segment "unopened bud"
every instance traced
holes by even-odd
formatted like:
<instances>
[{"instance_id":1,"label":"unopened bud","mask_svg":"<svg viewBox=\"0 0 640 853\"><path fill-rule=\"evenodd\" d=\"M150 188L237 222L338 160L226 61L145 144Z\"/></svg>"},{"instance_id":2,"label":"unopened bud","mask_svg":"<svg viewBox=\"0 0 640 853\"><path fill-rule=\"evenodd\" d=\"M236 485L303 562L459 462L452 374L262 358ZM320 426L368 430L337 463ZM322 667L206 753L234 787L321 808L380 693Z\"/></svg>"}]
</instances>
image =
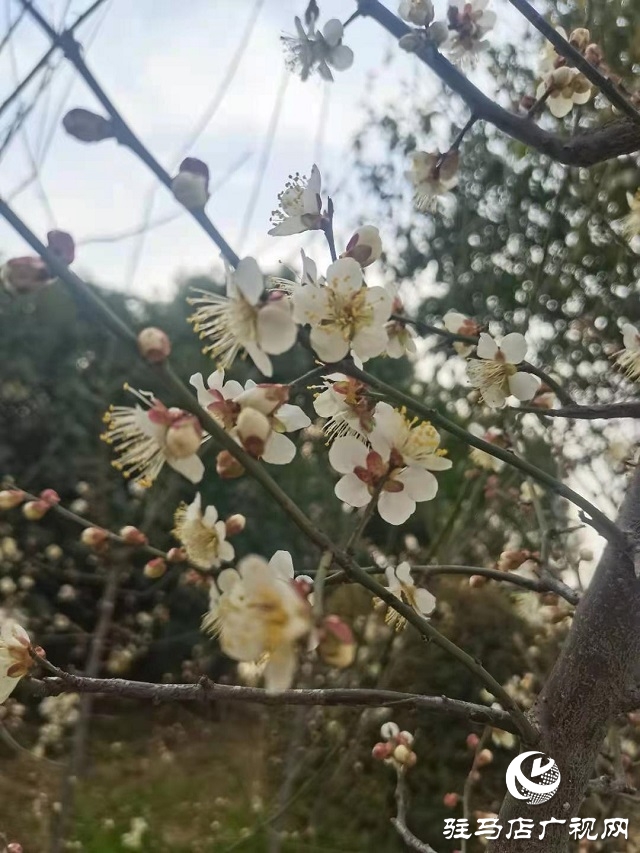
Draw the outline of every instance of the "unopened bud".
<instances>
[{"instance_id":1,"label":"unopened bud","mask_svg":"<svg viewBox=\"0 0 640 853\"><path fill-rule=\"evenodd\" d=\"M148 544L148 539L146 535L136 527L128 524L119 531L120 536L126 544L135 547L140 547Z\"/></svg>"},{"instance_id":2,"label":"unopened bud","mask_svg":"<svg viewBox=\"0 0 640 853\"><path fill-rule=\"evenodd\" d=\"M535 97L526 94L521 97L520 101L520 105L521 109L525 111L529 111L533 107L536 102Z\"/></svg>"},{"instance_id":3,"label":"unopened bud","mask_svg":"<svg viewBox=\"0 0 640 853\"><path fill-rule=\"evenodd\" d=\"M170 455L178 459L183 459L193 455L199 450L201 443L202 430L197 418L193 415L184 413L182 417L173 422L167 431L165 439L165 445Z\"/></svg>"},{"instance_id":4,"label":"unopened bud","mask_svg":"<svg viewBox=\"0 0 640 853\"><path fill-rule=\"evenodd\" d=\"M382 244L378 228L374 226L368 225L357 229L347 244L345 252L340 256L341 258L350 257L357 261L362 268L366 267L379 259L382 253Z\"/></svg>"},{"instance_id":5,"label":"unopened bud","mask_svg":"<svg viewBox=\"0 0 640 853\"><path fill-rule=\"evenodd\" d=\"M584 53L585 59L595 66L599 66L602 62L604 57L603 52L599 45L592 43L586 47Z\"/></svg>"},{"instance_id":6,"label":"unopened bud","mask_svg":"<svg viewBox=\"0 0 640 853\"><path fill-rule=\"evenodd\" d=\"M41 491L39 495L39 499L45 502L50 506L54 506L60 503L60 497L58 493L53 489L48 488Z\"/></svg>"},{"instance_id":7,"label":"unopened bud","mask_svg":"<svg viewBox=\"0 0 640 853\"><path fill-rule=\"evenodd\" d=\"M272 414L282 405L288 401L289 397L289 388L287 385L275 384L259 384L246 390L234 399L234 403L238 404L242 409L246 408L252 408L267 416Z\"/></svg>"},{"instance_id":8,"label":"unopened bud","mask_svg":"<svg viewBox=\"0 0 640 853\"><path fill-rule=\"evenodd\" d=\"M7 490L0 490L0 510L8 510L16 507L23 503L25 499L25 493L17 489L9 489Z\"/></svg>"},{"instance_id":9,"label":"unopened bud","mask_svg":"<svg viewBox=\"0 0 640 853\"><path fill-rule=\"evenodd\" d=\"M144 575L150 579L159 579L167 572L167 564L163 558L157 557L147 562L144 568Z\"/></svg>"},{"instance_id":10,"label":"unopened bud","mask_svg":"<svg viewBox=\"0 0 640 853\"><path fill-rule=\"evenodd\" d=\"M415 739L413 734L408 731L404 730L399 733L398 738L398 742L410 748L413 744Z\"/></svg>"},{"instance_id":11,"label":"unopened bud","mask_svg":"<svg viewBox=\"0 0 640 853\"><path fill-rule=\"evenodd\" d=\"M78 140L87 143L97 142L116 136L111 120L85 109L76 108L69 111L64 117L62 122L65 129L69 134Z\"/></svg>"},{"instance_id":12,"label":"unopened bud","mask_svg":"<svg viewBox=\"0 0 640 853\"><path fill-rule=\"evenodd\" d=\"M42 519L52 506L45 501L39 500L35 501L29 501L23 504L22 508L22 512L25 518L31 521L36 521Z\"/></svg>"},{"instance_id":13,"label":"unopened bud","mask_svg":"<svg viewBox=\"0 0 640 853\"><path fill-rule=\"evenodd\" d=\"M187 561L187 557L186 550L181 547L173 547L167 552L166 557L167 561L173 563L183 563Z\"/></svg>"},{"instance_id":14,"label":"unopened bud","mask_svg":"<svg viewBox=\"0 0 640 853\"><path fill-rule=\"evenodd\" d=\"M376 743L372 750L372 757L377 760L383 760L389 758L393 750L392 744L379 742L380 743Z\"/></svg>"},{"instance_id":15,"label":"unopened bud","mask_svg":"<svg viewBox=\"0 0 640 853\"><path fill-rule=\"evenodd\" d=\"M73 238L69 233L58 230L53 230L47 233L48 248L51 252L61 259L64 263L68 265L72 264L75 258L75 243Z\"/></svg>"},{"instance_id":16,"label":"unopened bud","mask_svg":"<svg viewBox=\"0 0 640 853\"><path fill-rule=\"evenodd\" d=\"M491 750L485 748L481 750L478 754L476 758L476 763L478 767L483 767L489 765L493 760L493 754Z\"/></svg>"},{"instance_id":17,"label":"unopened bud","mask_svg":"<svg viewBox=\"0 0 640 853\"><path fill-rule=\"evenodd\" d=\"M10 842L7 846L7 853L23 853L23 849L21 844L17 842Z\"/></svg>"},{"instance_id":18,"label":"unopened bud","mask_svg":"<svg viewBox=\"0 0 640 853\"><path fill-rule=\"evenodd\" d=\"M229 538L242 532L246 525L246 517L241 514L234 514L225 520L226 536Z\"/></svg>"},{"instance_id":19,"label":"unopened bud","mask_svg":"<svg viewBox=\"0 0 640 853\"><path fill-rule=\"evenodd\" d=\"M98 551L103 550L108 542L109 536L108 532L102 528L94 527L88 527L83 530L80 537L81 542L88 547Z\"/></svg>"},{"instance_id":20,"label":"unopened bud","mask_svg":"<svg viewBox=\"0 0 640 853\"><path fill-rule=\"evenodd\" d=\"M449 38L449 32L447 24L443 21L436 21L429 26L428 33L429 40L437 46L444 44Z\"/></svg>"},{"instance_id":21,"label":"unopened bud","mask_svg":"<svg viewBox=\"0 0 640 853\"><path fill-rule=\"evenodd\" d=\"M482 575L475 574L470 576L468 581L469 585L472 589L479 588L487 584L488 578Z\"/></svg>"},{"instance_id":22,"label":"unopened bud","mask_svg":"<svg viewBox=\"0 0 640 853\"><path fill-rule=\"evenodd\" d=\"M477 734L471 733L467 736L466 741L467 747L472 750L476 749L478 745L480 740Z\"/></svg>"},{"instance_id":23,"label":"unopened bud","mask_svg":"<svg viewBox=\"0 0 640 853\"><path fill-rule=\"evenodd\" d=\"M569 39L570 44L583 53L591 41L591 36L589 30L583 27L574 29L570 34Z\"/></svg>"},{"instance_id":24,"label":"unopened bud","mask_svg":"<svg viewBox=\"0 0 640 853\"><path fill-rule=\"evenodd\" d=\"M184 159L180 166L178 174L173 178L171 186L176 199L188 209L203 209L209 198L209 169L203 161L191 157Z\"/></svg>"},{"instance_id":25,"label":"unopened bud","mask_svg":"<svg viewBox=\"0 0 640 853\"><path fill-rule=\"evenodd\" d=\"M39 257L24 256L8 260L0 269L0 279L4 287L9 293L20 294L32 293L42 289L51 283L52 279L46 263Z\"/></svg>"},{"instance_id":26,"label":"unopened bud","mask_svg":"<svg viewBox=\"0 0 640 853\"><path fill-rule=\"evenodd\" d=\"M140 332L137 337L137 344L140 355L147 361L152 364L157 364L162 362L167 359L171 352L171 343L167 334L161 329L154 327L147 327Z\"/></svg>"},{"instance_id":27,"label":"unopened bud","mask_svg":"<svg viewBox=\"0 0 640 853\"><path fill-rule=\"evenodd\" d=\"M223 450L216 456L216 470L218 475L223 479L232 479L237 478L243 475L245 469L238 460L227 451Z\"/></svg>"},{"instance_id":28,"label":"unopened bud","mask_svg":"<svg viewBox=\"0 0 640 853\"><path fill-rule=\"evenodd\" d=\"M450 808L455 808L460 801L460 795L454 792L450 792L445 794L443 798L443 803L445 807Z\"/></svg>"},{"instance_id":29,"label":"unopened bud","mask_svg":"<svg viewBox=\"0 0 640 853\"><path fill-rule=\"evenodd\" d=\"M400 730L398 726L395 722L390 721L383 724L380 730L381 737L386 740L390 740L395 738L399 735Z\"/></svg>"},{"instance_id":30,"label":"unopened bud","mask_svg":"<svg viewBox=\"0 0 640 853\"><path fill-rule=\"evenodd\" d=\"M393 756L394 760L405 767L410 767L414 766L417 760L417 757L415 753L407 747L401 744L394 749Z\"/></svg>"},{"instance_id":31,"label":"unopened bud","mask_svg":"<svg viewBox=\"0 0 640 853\"><path fill-rule=\"evenodd\" d=\"M266 442L272 431L271 425L267 417L256 409L250 407L242 409L238 417L237 424L237 433L244 448L250 455L257 459L261 457L264 452Z\"/></svg>"}]
</instances>

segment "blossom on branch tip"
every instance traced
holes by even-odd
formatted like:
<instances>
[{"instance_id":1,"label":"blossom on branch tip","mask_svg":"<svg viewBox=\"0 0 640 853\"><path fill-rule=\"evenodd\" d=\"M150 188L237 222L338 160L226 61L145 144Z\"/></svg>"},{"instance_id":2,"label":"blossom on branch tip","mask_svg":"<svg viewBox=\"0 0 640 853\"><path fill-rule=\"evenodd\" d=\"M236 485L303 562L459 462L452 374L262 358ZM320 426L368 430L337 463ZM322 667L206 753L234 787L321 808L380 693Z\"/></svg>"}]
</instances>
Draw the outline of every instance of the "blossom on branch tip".
<instances>
[{"instance_id":1,"label":"blossom on branch tip","mask_svg":"<svg viewBox=\"0 0 640 853\"><path fill-rule=\"evenodd\" d=\"M278 195L279 208L272 212L271 219L273 226L267 234L273 236L286 236L310 230L317 230L322 227L323 219L321 212L322 208L321 189L321 177L318 167L314 164L308 179L298 173L289 176L284 188Z\"/></svg>"},{"instance_id":2,"label":"blossom on branch tip","mask_svg":"<svg viewBox=\"0 0 640 853\"><path fill-rule=\"evenodd\" d=\"M439 198L458 185L458 179L459 156L457 151L440 154L437 150L434 154L422 151L414 151L411 155L411 168L405 172L405 177L412 183L414 190L414 204L416 209L422 212L435 211Z\"/></svg>"},{"instance_id":3,"label":"blossom on branch tip","mask_svg":"<svg viewBox=\"0 0 640 853\"><path fill-rule=\"evenodd\" d=\"M189 210L196 210L204 208L209 198L209 170L207 165L197 158L189 157L183 160L179 167L178 174L172 179L171 188L176 200Z\"/></svg>"},{"instance_id":4,"label":"blossom on branch tip","mask_svg":"<svg viewBox=\"0 0 640 853\"><path fill-rule=\"evenodd\" d=\"M426 589L416 587L412 577L410 565L406 562L402 562L396 567L389 566L385 571L388 591L414 609L420 616L430 616L436 607L436 597ZM406 619L391 607L387 606L385 621L400 631L406 624Z\"/></svg>"},{"instance_id":5,"label":"blossom on branch tip","mask_svg":"<svg viewBox=\"0 0 640 853\"><path fill-rule=\"evenodd\" d=\"M357 261L363 269L368 266L380 258L382 253L382 243L378 228L374 226L368 225L357 229L348 242L345 250L340 256L341 258L350 257Z\"/></svg>"},{"instance_id":6,"label":"blossom on branch tip","mask_svg":"<svg viewBox=\"0 0 640 853\"><path fill-rule=\"evenodd\" d=\"M336 373L323 377L323 390L315 396L313 403L315 411L319 416L327 419L323 427L328 443L341 436L352 435L366 441L366 436L374 427L373 414L374 402L367 394L367 386L357 379Z\"/></svg>"},{"instance_id":7,"label":"blossom on branch tip","mask_svg":"<svg viewBox=\"0 0 640 853\"><path fill-rule=\"evenodd\" d=\"M112 464L118 470L122 471L124 476L145 487L152 485L165 463L194 484L201 481L204 471L204 466L198 455L202 439L202 430L196 416L177 408L168 408L149 393L133 391L144 407L111 406L104 417L107 428L101 438L108 444L112 445L118 457Z\"/></svg>"},{"instance_id":8,"label":"blossom on branch tip","mask_svg":"<svg viewBox=\"0 0 640 853\"><path fill-rule=\"evenodd\" d=\"M200 568L205 569L217 568L224 562L231 562L236 554L233 547L227 540L227 527L224 521L220 520L215 506L209 504L203 512L201 496L198 492L190 505L182 504L175 510L173 535L183 544L189 561Z\"/></svg>"},{"instance_id":9,"label":"blossom on branch tip","mask_svg":"<svg viewBox=\"0 0 640 853\"><path fill-rule=\"evenodd\" d=\"M493 27L496 21L496 13L487 9L489 0L468 0L468 2L458 2L458 0L450 0L447 14L450 33L449 38L444 47L451 61L463 68L473 67L477 61L478 55L489 47L489 42L483 38Z\"/></svg>"},{"instance_id":10,"label":"blossom on branch tip","mask_svg":"<svg viewBox=\"0 0 640 853\"><path fill-rule=\"evenodd\" d=\"M415 765L417 761L417 755L412 749L415 738L411 732L401 731L396 723L389 721L381 727L380 734L384 741L375 745L372 751L372 757L377 760L381 760L390 765L399 773L404 772Z\"/></svg>"},{"instance_id":11,"label":"blossom on branch tip","mask_svg":"<svg viewBox=\"0 0 640 853\"><path fill-rule=\"evenodd\" d=\"M273 368L269 355L280 355L292 348L296 341L297 329L292 317L290 301L286 294L276 291L266 292L263 276L256 261L250 256L240 261L235 271L227 265L226 296L198 290L199 296L188 299L188 303L197 307L189 320L200 337L211 341L202 351L218 360L220 368L229 368L241 350L245 351L263 375L272 376Z\"/></svg>"},{"instance_id":12,"label":"blossom on branch tip","mask_svg":"<svg viewBox=\"0 0 640 853\"><path fill-rule=\"evenodd\" d=\"M0 704L4 703L16 687L20 679L28 673L34 664L30 652L32 647L30 638L26 631L16 622L12 620L7 620L2 622L0 629Z\"/></svg>"},{"instance_id":13,"label":"blossom on branch tip","mask_svg":"<svg viewBox=\"0 0 640 853\"><path fill-rule=\"evenodd\" d=\"M624 348L615 354L615 359L618 366L625 372L629 379L636 380L640 377L640 333L636 327L629 323L622 325L623 340Z\"/></svg>"},{"instance_id":14,"label":"blossom on branch tip","mask_svg":"<svg viewBox=\"0 0 640 853\"><path fill-rule=\"evenodd\" d=\"M535 95L538 99L549 92L546 102L552 115L558 118L566 116L571 110L574 104L579 105L587 103L591 97L592 89L591 84L583 74L576 69L563 65L547 74L539 85Z\"/></svg>"},{"instance_id":15,"label":"blossom on branch tip","mask_svg":"<svg viewBox=\"0 0 640 853\"><path fill-rule=\"evenodd\" d=\"M481 333L477 347L478 358L470 360L467 365L467 374L472 386L479 390L484 401L490 408L502 408L506 403L507 396L512 395L523 402L532 399L540 384L540 379L532 374L518 371L516 366L524 360L527 347L524 336L518 333L510 333L503 338L499 346L488 333Z\"/></svg>"},{"instance_id":16,"label":"blossom on branch tip","mask_svg":"<svg viewBox=\"0 0 640 853\"><path fill-rule=\"evenodd\" d=\"M324 80L333 81L332 68L339 71L348 69L352 65L354 56L350 48L342 44L344 29L342 23L337 19L329 19L321 31L316 30L314 19L309 20L306 31L300 18L295 16L296 36L281 36L285 48L286 64L291 72L298 74L304 82L315 69Z\"/></svg>"},{"instance_id":17,"label":"blossom on branch tip","mask_svg":"<svg viewBox=\"0 0 640 853\"><path fill-rule=\"evenodd\" d=\"M427 26L432 23L434 16L434 7L431 0L401 0L398 10L398 15L407 22L419 26Z\"/></svg>"},{"instance_id":18,"label":"blossom on branch tip","mask_svg":"<svg viewBox=\"0 0 640 853\"><path fill-rule=\"evenodd\" d=\"M312 612L309 603L293 580L294 571L290 553L278 550L268 563L264 558L254 555L243 558L235 569L225 569L210 585L210 608L203 620L203 630L218 637L222 651L234 660L246 662L256 662L266 658L264 676L268 692L279 692L291 686L297 665L299 643L311 634L313 627Z\"/></svg>"},{"instance_id":19,"label":"blossom on branch tip","mask_svg":"<svg viewBox=\"0 0 640 853\"><path fill-rule=\"evenodd\" d=\"M349 353L364 361L381 354L387 346L388 338L385 326L391 312L392 298L383 287L366 287L360 265L352 258L342 258L331 264L327 271L325 286L305 285L294 291L292 298L294 319L299 323L311 325L310 340L311 346L321 360L328 363L339 361Z\"/></svg>"}]
</instances>

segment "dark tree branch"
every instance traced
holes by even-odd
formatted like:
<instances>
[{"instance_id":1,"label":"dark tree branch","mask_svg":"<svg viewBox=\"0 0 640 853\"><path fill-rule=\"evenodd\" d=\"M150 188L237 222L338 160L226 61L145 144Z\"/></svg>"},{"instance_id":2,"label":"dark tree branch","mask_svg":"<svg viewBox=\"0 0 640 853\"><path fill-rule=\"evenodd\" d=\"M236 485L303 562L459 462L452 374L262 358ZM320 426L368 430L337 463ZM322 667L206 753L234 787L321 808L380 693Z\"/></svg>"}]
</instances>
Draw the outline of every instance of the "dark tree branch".
<instances>
[{"instance_id":1,"label":"dark tree branch","mask_svg":"<svg viewBox=\"0 0 640 853\"><path fill-rule=\"evenodd\" d=\"M618 156L632 153L640 149L640 126L633 120L626 118L611 122L602 127L565 137L543 130L528 118L518 116L508 111L485 95L441 54L434 45L425 40L415 51L416 56L436 73L449 88L461 97L470 109L478 118L489 122L506 134L556 161L569 165L588 167ZM377 0L358 0L358 7L361 14L373 18L398 40L414 31Z\"/></svg>"},{"instance_id":2,"label":"dark tree branch","mask_svg":"<svg viewBox=\"0 0 640 853\"><path fill-rule=\"evenodd\" d=\"M260 688L219 684L203 678L198 684L158 684L120 679L101 679L63 673L59 676L46 677L41 680L31 679L27 682L30 692L37 696L52 696L73 692L156 702L200 702L211 704L218 702L240 702L272 706L287 705L365 707L399 706L445 714L468 721L486 724L514 733L519 733L509 714L505 711L441 696L430 696L387 690L348 688L306 689L290 689L274 694Z\"/></svg>"},{"instance_id":3,"label":"dark tree branch","mask_svg":"<svg viewBox=\"0 0 640 853\"><path fill-rule=\"evenodd\" d=\"M391 823L407 846L418 853L437 853L431 846L417 838L409 829L406 822L407 818L407 797L406 782L404 772L398 772L395 796L397 813L395 817L391 819Z\"/></svg>"},{"instance_id":4,"label":"dark tree branch","mask_svg":"<svg viewBox=\"0 0 640 853\"><path fill-rule=\"evenodd\" d=\"M555 409L545 409L533 406L521 406L513 411L517 413L533 413L543 417L588 419L586 420L625 418L640 418L640 401L625 402L597 405L571 406Z\"/></svg>"}]
</instances>

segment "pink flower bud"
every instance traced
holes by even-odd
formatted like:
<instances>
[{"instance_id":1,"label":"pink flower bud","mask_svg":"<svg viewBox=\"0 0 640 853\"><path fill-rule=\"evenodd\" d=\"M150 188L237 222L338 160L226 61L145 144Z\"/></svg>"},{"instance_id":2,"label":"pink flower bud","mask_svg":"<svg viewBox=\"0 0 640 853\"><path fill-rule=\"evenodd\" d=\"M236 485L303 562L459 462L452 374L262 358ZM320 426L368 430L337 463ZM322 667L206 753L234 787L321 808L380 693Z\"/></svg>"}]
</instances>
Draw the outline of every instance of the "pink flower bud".
<instances>
[{"instance_id":1,"label":"pink flower bud","mask_svg":"<svg viewBox=\"0 0 640 853\"><path fill-rule=\"evenodd\" d=\"M150 579L159 579L167 572L167 563L163 558L157 557L147 562L144 568L144 575Z\"/></svg>"},{"instance_id":2,"label":"pink flower bud","mask_svg":"<svg viewBox=\"0 0 640 853\"><path fill-rule=\"evenodd\" d=\"M22 511L24 517L31 521L37 521L43 518L46 513L48 512L51 507L47 502L40 500L35 501L29 501L23 504Z\"/></svg>"},{"instance_id":3,"label":"pink flower bud","mask_svg":"<svg viewBox=\"0 0 640 853\"><path fill-rule=\"evenodd\" d=\"M460 795L454 792L450 792L444 795L443 802L444 806L448 808L455 808L460 801Z\"/></svg>"},{"instance_id":4,"label":"pink flower bud","mask_svg":"<svg viewBox=\"0 0 640 853\"><path fill-rule=\"evenodd\" d=\"M187 561L187 557L186 550L180 547L173 547L167 552L166 557L167 561L173 563L183 563Z\"/></svg>"},{"instance_id":5,"label":"pink flower bud","mask_svg":"<svg viewBox=\"0 0 640 853\"><path fill-rule=\"evenodd\" d=\"M152 364L157 364L163 362L171 354L171 341L164 331L155 327L147 327L140 332L137 337L138 350L143 358Z\"/></svg>"},{"instance_id":6,"label":"pink flower bud","mask_svg":"<svg viewBox=\"0 0 640 853\"><path fill-rule=\"evenodd\" d=\"M62 121L64 129L77 140L87 143L97 142L116 136L111 120L85 109L75 108L66 113Z\"/></svg>"},{"instance_id":7,"label":"pink flower bud","mask_svg":"<svg viewBox=\"0 0 640 853\"><path fill-rule=\"evenodd\" d=\"M272 431L271 424L266 416L256 409L249 407L241 411L237 421L237 432L244 449L252 456L257 459L261 457L264 452L266 442Z\"/></svg>"},{"instance_id":8,"label":"pink flower bud","mask_svg":"<svg viewBox=\"0 0 640 853\"><path fill-rule=\"evenodd\" d=\"M172 190L176 199L188 209L203 209L209 198L209 169L203 161L191 157L185 159L180 165L178 174L172 179Z\"/></svg>"},{"instance_id":9,"label":"pink flower bud","mask_svg":"<svg viewBox=\"0 0 640 853\"><path fill-rule=\"evenodd\" d=\"M378 228L374 226L368 225L361 227L353 234L348 243L345 252L340 256L341 258L350 257L357 261L362 268L366 267L379 259L382 253L382 245Z\"/></svg>"},{"instance_id":10,"label":"pink flower bud","mask_svg":"<svg viewBox=\"0 0 640 853\"><path fill-rule=\"evenodd\" d=\"M238 460L227 451L223 450L216 456L216 470L219 476L223 479L234 479L243 475L245 469Z\"/></svg>"},{"instance_id":11,"label":"pink flower bud","mask_svg":"<svg viewBox=\"0 0 640 853\"><path fill-rule=\"evenodd\" d=\"M417 759L416 754L403 744L398 744L393 751L393 757L395 761L404 766L411 766L415 765Z\"/></svg>"},{"instance_id":12,"label":"pink flower bud","mask_svg":"<svg viewBox=\"0 0 640 853\"><path fill-rule=\"evenodd\" d=\"M51 283L52 279L46 263L39 257L24 256L8 260L2 267L0 271L0 278L6 290L11 293L18 294L32 293L42 289Z\"/></svg>"},{"instance_id":13,"label":"pink flower bud","mask_svg":"<svg viewBox=\"0 0 640 853\"><path fill-rule=\"evenodd\" d=\"M146 535L136 527L131 525L127 525L120 530L119 533L120 537L124 540L125 544L135 547L140 547L148 544L148 539Z\"/></svg>"},{"instance_id":14,"label":"pink flower bud","mask_svg":"<svg viewBox=\"0 0 640 853\"><path fill-rule=\"evenodd\" d=\"M107 531L101 528L95 527L88 527L83 530L80 537L81 542L88 547L94 550L99 551L103 550L108 543L109 535Z\"/></svg>"},{"instance_id":15,"label":"pink flower bud","mask_svg":"<svg viewBox=\"0 0 640 853\"><path fill-rule=\"evenodd\" d=\"M489 580L484 576L478 574L470 576L469 581L469 586L472 588L479 588L485 585Z\"/></svg>"},{"instance_id":16,"label":"pink flower bud","mask_svg":"<svg viewBox=\"0 0 640 853\"><path fill-rule=\"evenodd\" d=\"M16 507L23 503L25 499L25 493L17 489L9 489L7 490L0 490L0 510L8 510Z\"/></svg>"},{"instance_id":17,"label":"pink flower bud","mask_svg":"<svg viewBox=\"0 0 640 853\"><path fill-rule=\"evenodd\" d=\"M476 749L479 743L480 739L477 734L471 733L467 736L466 741L467 747L472 750Z\"/></svg>"},{"instance_id":18,"label":"pink flower bud","mask_svg":"<svg viewBox=\"0 0 640 853\"><path fill-rule=\"evenodd\" d=\"M40 500L44 501L50 506L54 506L60 503L60 496L54 489L48 488L41 491L39 495Z\"/></svg>"},{"instance_id":19,"label":"pink flower bud","mask_svg":"<svg viewBox=\"0 0 640 853\"><path fill-rule=\"evenodd\" d=\"M493 760L493 754L491 750L485 748L481 750L478 754L476 758L476 763L478 767L483 767L489 765Z\"/></svg>"},{"instance_id":20,"label":"pink flower bud","mask_svg":"<svg viewBox=\"0 0 640 853\"><path fill-rule=\"evenodd\" d=\"M380 742L376 743L372 750L372 757L377 760L383 760L389 758L392 752L393 748L390 743L384 743Z\"/></svg>"},{"instance_id":21,"label":"pink flower bud","mask_svg":"<svg viewBox=\"0 0 640 853\"><path fill-rule=\"evenodd\" d=\"M234 514L227 519L225 523L226 531L226 536L229 538L242 532L246 525L246 517L241 514Z\"/></svg>"},{"instance_id":22,"label":"pink flower bud","mask_svg":"<svg viewBox=\"0 0 640 853\"><path fill-rule=\"evenodd\" d=\"M51 230L47 235L49 250L61 259L64 263L68 265L72 264L75 258L75 243L72 236L66 232L58 230Z\"/></svg>"},{"instance_id":23,"label":"pink flower bud","mask_svg":"<svg viewBox=\"0 0 640 853\"><path fill-rule=\"evenodd\" d=\"M165 439L165 443L167 450L172 457L179 459L186 458L196 453L199 449L201 444L202 430L197 418L193 415L184 413L183 416L175 420L168 429Z\"/></svg>"},{"instance_id":24,"label":"pink flower bud","mask_svg":"<svg viewBox=\"0 0 640 853\"><path fill-rule=\"evenodd\" d=\"M23 853L23 849L21 844L17 842L10 842L7 846L7 853Z\"/></svg>"}]
</instances>

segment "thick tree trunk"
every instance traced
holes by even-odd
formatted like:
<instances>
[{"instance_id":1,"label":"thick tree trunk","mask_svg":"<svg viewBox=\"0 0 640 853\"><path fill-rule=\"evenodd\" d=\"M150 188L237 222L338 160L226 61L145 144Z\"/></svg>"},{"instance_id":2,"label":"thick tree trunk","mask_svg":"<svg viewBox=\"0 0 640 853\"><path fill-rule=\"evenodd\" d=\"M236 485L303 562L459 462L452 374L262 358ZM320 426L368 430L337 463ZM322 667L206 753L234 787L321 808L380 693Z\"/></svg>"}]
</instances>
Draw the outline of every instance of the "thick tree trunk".
<instances>
[{"instance_id":1,"label":"thick tree trunk","mask_svg":"<svg viewBox=\"0 0 640 853\"><path fill-rule=\"evenodd\" d=\"M506 794L500 813L500 822L504 828L500 837L489 848L492 853L562 853L568 848L570 819L577 816L589 780L594 774L594 763L606 732L608 722L622 710L640 660L640 581L635 576L632 553L635 545L640 549L640 472L636 470L619 513L618 524L629 535L630 547L628 552L609 544L604 552L588 590L577 609L572 627L564 647L536 704L535 714L543 736L537 748L557 761L562 777L558 791L547 803L531 806ZM532 819L535 823L532 839L506 840L510 821L516 818ZM539 839L539 822L554 817L567 823L547 826L544 839Z\"/></svg>"}]
</instances>

